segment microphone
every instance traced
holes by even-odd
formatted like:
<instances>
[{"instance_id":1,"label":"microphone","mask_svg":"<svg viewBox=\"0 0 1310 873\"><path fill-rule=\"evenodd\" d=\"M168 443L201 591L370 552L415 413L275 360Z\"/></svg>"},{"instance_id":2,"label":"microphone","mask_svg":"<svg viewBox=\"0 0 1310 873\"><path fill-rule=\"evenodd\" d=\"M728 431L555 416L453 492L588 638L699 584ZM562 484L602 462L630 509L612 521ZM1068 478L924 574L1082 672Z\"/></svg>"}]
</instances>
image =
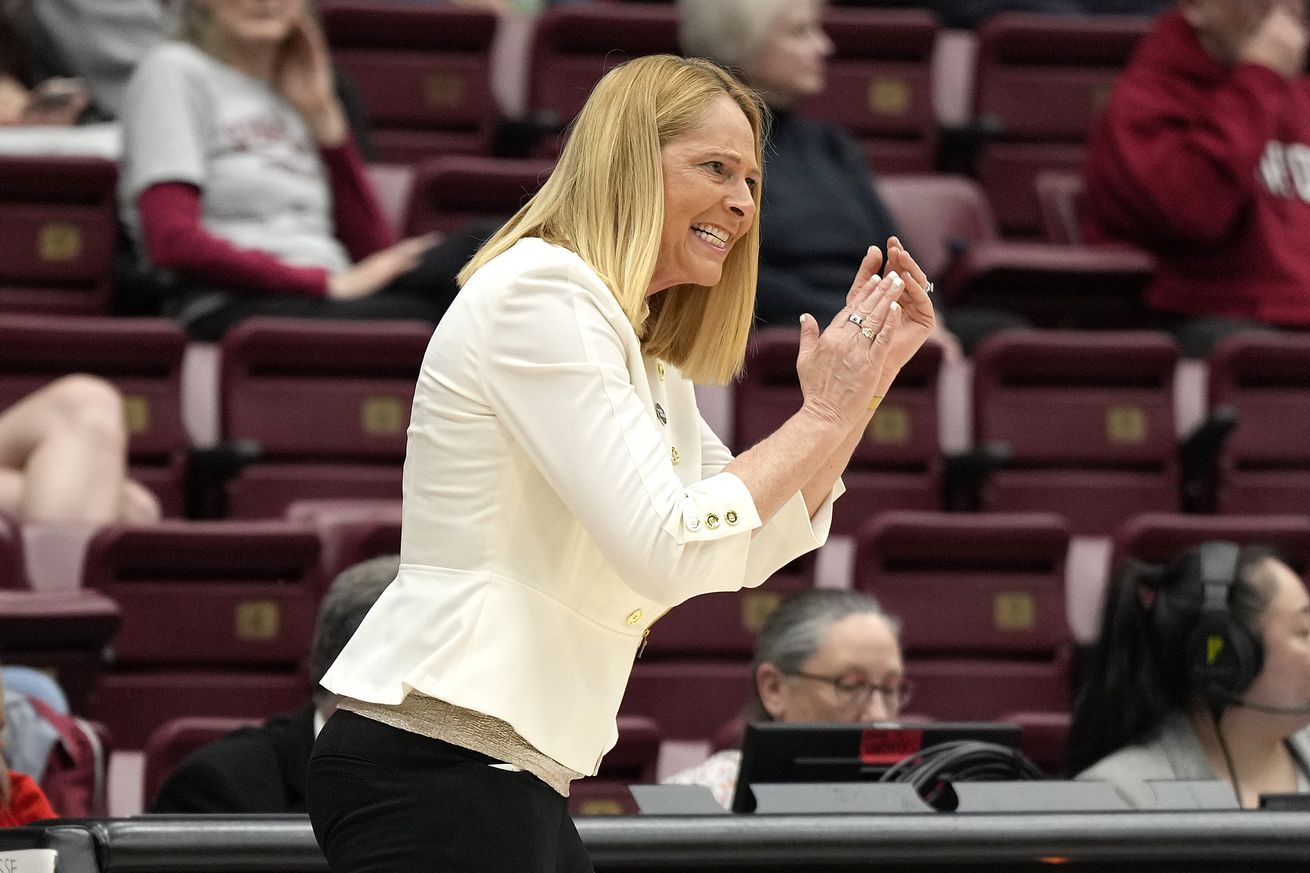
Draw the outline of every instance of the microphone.
<instances>
[{"instance_id":1,"label":"microphone","mask_svg":"<svg viewBox=\"0 0 1310 873\"><path fill-rule=\"evenodd\" d=\"M1222 696L1232 705L1264 713L1283 715L1310 715L1310 705L1290 707L1277 706L1248 700L1240 696L1225 692Z\"/></svg>"}]
</instances>

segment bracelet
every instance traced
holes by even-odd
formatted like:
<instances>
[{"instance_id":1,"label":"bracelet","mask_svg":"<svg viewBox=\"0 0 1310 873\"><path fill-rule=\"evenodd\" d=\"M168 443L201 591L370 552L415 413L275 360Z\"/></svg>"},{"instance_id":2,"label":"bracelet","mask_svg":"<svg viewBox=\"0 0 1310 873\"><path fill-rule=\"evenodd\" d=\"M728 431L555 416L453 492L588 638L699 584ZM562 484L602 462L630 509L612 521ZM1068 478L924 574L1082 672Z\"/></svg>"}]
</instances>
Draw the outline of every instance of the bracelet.
<instances>
[{"instance_id":1,"label":"bracelet","mask_svg":"<svg viewBox=\"0 0 1310 873\"><path fill-rule=\"evenodd\" d=\"M874 395L867 407L869 411L876 411L885 395Z\"/></svg>"}]
</instances>

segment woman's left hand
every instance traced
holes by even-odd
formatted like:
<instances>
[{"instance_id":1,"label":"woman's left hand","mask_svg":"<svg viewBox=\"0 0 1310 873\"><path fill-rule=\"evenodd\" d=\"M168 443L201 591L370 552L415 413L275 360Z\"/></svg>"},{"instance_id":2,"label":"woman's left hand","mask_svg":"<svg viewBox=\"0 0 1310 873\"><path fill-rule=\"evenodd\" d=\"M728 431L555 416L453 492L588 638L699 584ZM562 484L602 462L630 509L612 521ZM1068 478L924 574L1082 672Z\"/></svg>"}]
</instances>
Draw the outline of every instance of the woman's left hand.
<instances>
[{"instance_id":1,"label":"woman's left hand","mask_svg":"<svg viewBox=\"0 0 1310 873\"><path fill-rule=\"evenodd\" d=\"M274 80L277 90L304 118L320 145L329 147L337 145L345 138L347 130L344 112L336 96L331 62L325 39L316 21L308 15L303 15L283 44L278 58Z\"/></svg>"},{"instance_id":2,"label":"woman's left hand","mask_svg":"<svg viewBox=\"0 0 1310 873\"><path fill-rule=\"evenodd\" d=\"M915 354L935 328L936 320L932 304L926 289L928 282L924 272L904 248L897 236L888 238L886 262L880 265L887 271L895 271L905 282L905 289L897 303L901 311L901 322L895 333L876 391L877 395L885 395L899 371ZM875 247L861 265L852 292L877 271L881 258Z\"/></svg>"}]
</instances>

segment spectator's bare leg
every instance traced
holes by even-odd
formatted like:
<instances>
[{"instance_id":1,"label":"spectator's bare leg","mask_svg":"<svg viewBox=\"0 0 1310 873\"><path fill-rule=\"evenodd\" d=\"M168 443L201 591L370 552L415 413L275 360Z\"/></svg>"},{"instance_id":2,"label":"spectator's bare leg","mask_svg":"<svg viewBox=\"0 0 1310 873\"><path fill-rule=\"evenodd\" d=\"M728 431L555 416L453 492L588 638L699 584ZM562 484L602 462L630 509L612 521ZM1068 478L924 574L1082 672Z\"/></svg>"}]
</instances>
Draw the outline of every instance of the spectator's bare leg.
<instances>
[{"instance_id":1,"label":"spectator's bare leg","mask_svg":"<svg viewBox=\"0 0 1310 873\"><path fill-rule=\"evenodd\" d=\"M12 516L17 516L21 505L23 490L23 478L21 473L15 470L0 469L0 512Z\"/></svg>"},{"instance_id":2,"label":"spectator's bare leg","mask_svg":"<svg viewBox=\"0 0 1310 873\"><path fill-rule=\"evenodd\" d=\"M127 437L119 394L110 384L92 376L74 375L61 378L37 391L0 414L0 467L22 472L21 495L16 513L21 520L108 523L118 520L123 511Z\"/></svg>"},{"instance_id":3,"label":"spectator's bare leg","mask_svg":"<svg viewBox=\"0 0 1310 873\"><path fill-rule=\"evenodd\" d=\"M128 479L123 483L120 518L124 524L150 524L160 520L162 513L160 504L154 493L136 481Z\"/></svg>"}]
</instances>

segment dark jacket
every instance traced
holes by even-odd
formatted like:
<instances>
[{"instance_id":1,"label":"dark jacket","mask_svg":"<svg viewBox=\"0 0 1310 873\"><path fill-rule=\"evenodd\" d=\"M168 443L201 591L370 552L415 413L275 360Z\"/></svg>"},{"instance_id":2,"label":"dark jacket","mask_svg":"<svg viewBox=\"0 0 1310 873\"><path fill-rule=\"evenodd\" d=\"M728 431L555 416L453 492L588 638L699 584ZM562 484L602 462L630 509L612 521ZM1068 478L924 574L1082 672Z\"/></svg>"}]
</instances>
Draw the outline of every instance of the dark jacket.
<instances>
[{"instance_id":1,"label":"dark jacket","mask_svg":"<svg viewBox=\"0 0 1310 873\"><path fill-rule=\"evenodd\" d=\"M305 788L307 766L314 740L314 707L308 706L294 713L276 717L257 727L240 729L192 753L171 771L148 810L153 813L297 813L306 811Z\"/></svg>"},{"instance_id":2,"label":"dark jacket","mask_svg":"<svg viewBox=\"0 0 1310 873\"><path fill-rule=\"evenodd\" d=\"M864 156L856 140L835 124L779 111L775 117L764 153L764 179L761 215L761 250L756 313L759 323L795 326L801 313L809 313L825 326L843 306L855 272L871 244L884 248L888 236L896 232L889 212L877 193Z\"/></svg>"}]
</instances>

